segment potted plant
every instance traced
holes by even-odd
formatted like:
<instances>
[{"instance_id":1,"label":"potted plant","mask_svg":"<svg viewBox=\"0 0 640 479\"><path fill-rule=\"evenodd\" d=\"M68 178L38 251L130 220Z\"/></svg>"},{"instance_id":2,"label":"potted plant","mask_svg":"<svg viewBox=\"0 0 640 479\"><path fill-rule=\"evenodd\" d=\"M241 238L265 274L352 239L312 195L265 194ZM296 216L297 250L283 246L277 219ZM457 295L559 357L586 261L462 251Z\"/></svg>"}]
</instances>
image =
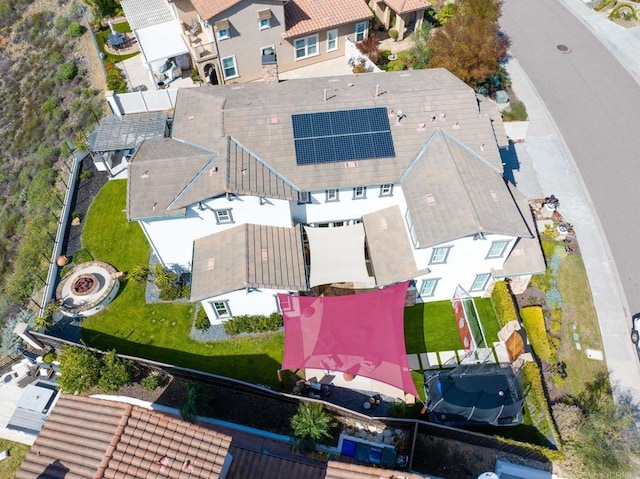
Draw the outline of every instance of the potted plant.
<instances>
[{"instance_id":1,"label":"potted plant","mask_svg":"<svg viewBox=\"0 0 640 479\"><path fill-rule=\"evenodd\" d=\"M395 28L391 28L388 33L390 38L394 41L396 41L398 36L398 32Z\"/></svg>"}]
</instances>

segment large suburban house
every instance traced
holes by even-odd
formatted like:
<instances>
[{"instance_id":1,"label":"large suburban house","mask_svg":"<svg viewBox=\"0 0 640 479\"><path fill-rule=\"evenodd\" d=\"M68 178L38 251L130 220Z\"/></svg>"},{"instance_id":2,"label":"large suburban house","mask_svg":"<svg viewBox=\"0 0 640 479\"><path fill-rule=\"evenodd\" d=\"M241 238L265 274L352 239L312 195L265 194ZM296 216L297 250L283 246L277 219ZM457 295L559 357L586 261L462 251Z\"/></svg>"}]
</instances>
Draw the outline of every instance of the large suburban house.
<instances>
[{"instance_id":1,"label":"large suburban house","mask_svg":"<svg viewBox=\"0 0 640 479\"><path fill-rule=\"evenodd\" d=\"M156 78L164 68L170 72L187 48L201 77L212 84L241 83L259 80L276 81L280 73L345 55L346 41L358 42L366 38L373 13L363 0L170 0L163 0L122 0L122 7L139 41L147 67ZM159 53L166 48L166 54ZM160 81L164 87L165 80Z\"/></svg>"},{"instance_id":2,"label":"large suburban house","mask_svg":"<svg viewBox=\"0 0 640 479\"><path fill-rule=\"evenodd\" d=\"M258 83L182 89L177 92L171 137L144 139L129 164L127 217L140 224L157 258L166 266L191 273L191 301L201 302L213 323L241 314L267 314L277 311L276 293L320 295L330 286L356 290L375 288L412 279L411 301L425 302L452 298L458 284L473 296L487 295L496 279L509 278L515 291L526 287L531 275L544 271L544 263L528 202L503 178L500 148L509 148L500 114L444 68L380 74L370 74L294 80L273 84Z\"/></svg>"}]
</instances>

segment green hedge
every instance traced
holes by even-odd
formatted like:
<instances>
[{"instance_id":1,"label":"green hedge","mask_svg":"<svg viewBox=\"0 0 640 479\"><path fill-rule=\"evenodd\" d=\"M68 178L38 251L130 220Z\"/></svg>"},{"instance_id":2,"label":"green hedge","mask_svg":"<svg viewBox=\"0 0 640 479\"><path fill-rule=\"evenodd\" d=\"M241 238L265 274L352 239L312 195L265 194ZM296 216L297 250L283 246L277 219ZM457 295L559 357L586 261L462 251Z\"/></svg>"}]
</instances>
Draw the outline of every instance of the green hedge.
<instances>
[{"instance_id":1,"label":"green hedge","mask_svg":"<svg viewBox=\"0 0 640 479\"><path fill-rule=\"evenodd\" d=\"M600 11L606 8L611 5L612 5L617 1L615 0L603 0L595 7L594 8L595 11Z\"/></svg>"},{"instance_id":2,"label":"green hedge","mask_svg":"<svg viewBox=\"0 0 640 479\"><path fill-rule=\"evenodd\" d=\"M551 349L545 326L545 320L541 306L529 306L521 309L520 312L524 327L527 332L527 336L532 346L534 351L538 358L543 359L549 362L551 359Z\"/></svg>"},{"instance_id":3,"label":"green hedge","mask_svg":"<svg viewBox=\"0 0 640 479\"><path fill-rule=\"evenodd\" d=\"M269 316L259 315L246 315L236 316L224 322L224 326L225 332L229 335L234 335L242 333L253 333L273 331L277 331L283 327L283 317L278 313L273 313Z\"/></svg>"},{"instance_id":4,"label":"green hedge","mask_svg":"<svg viewBox=\"0 0 640 479\"><path fill-rule=\"evenodd\" d=\"M204 307L200 306L196 315L195 324L195 328L199 330L203 331L207 330L210 326L210 321L204 308Z\"/></svg>"},{"instance_id":5,"label":"green hedge","mask_svg":"<svg viewBox=\"0 0 640 479\"><path fill-rule=\"evenodd\" d=\"M536 363L532 362L526 362L522 369L522 380L525 388L526 396L525 400L531 417L539 431L546 436L553 436L555 443L559 445L561 442L559 435L555 427L549 405L545 394L541 376L541 372Z\"/></svg>"},{"instance_id":6,"label":"green hedge","mask_svg":"<svg viewBox=\"0 0 640 479\"><path fill-rule=\"evenodd\" d=\"M495 283L491 298L496 316L501 328L511 321L519 319L513 302L508 284L504 281L499 281Z\"/></svg>"}]
</instances>

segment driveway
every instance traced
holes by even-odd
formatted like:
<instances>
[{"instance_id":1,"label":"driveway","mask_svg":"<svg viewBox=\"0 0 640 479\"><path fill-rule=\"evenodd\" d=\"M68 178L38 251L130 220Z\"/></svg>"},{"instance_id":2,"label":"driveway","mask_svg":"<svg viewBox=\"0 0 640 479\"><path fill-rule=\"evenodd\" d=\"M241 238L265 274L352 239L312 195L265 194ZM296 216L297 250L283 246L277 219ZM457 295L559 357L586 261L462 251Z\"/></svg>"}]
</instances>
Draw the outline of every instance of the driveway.
<instances>
[{"instance_id":1,"label":"driveway","mask_svg":"<svg viewBox=\"0 0 640 479\"><path fill-rule=\"evenodd\" d=\"M555 0L506 0L503 6L502 30L512 38L512 52L542 99L561 133L575 163L570 171L558 169L556 176L551 168L545 171L546 178L537 172L546 194L555 193L560 199L562 212L574 211L568 218L576 228L580 239L590 237L592 255L585 260L597 310L608 364L614 381L640 398L640 368L629 339L631 312L640 311L640 249L635 241L640 235L640 189L635 186L640 176L640 154L637 143L638 127L640 123L640 87L597 38L590 33L562 3ZM572 195L573 185L582 190L582 195ZM616 291L622 287L626 299L617 297ZM554 191L549 191L545 185L554 185ZM572 174L574 165L579 173ZM554 162L551 156L546 162ZM582 214L586 208L590 214Z\"/></svg>"}]
</instances>

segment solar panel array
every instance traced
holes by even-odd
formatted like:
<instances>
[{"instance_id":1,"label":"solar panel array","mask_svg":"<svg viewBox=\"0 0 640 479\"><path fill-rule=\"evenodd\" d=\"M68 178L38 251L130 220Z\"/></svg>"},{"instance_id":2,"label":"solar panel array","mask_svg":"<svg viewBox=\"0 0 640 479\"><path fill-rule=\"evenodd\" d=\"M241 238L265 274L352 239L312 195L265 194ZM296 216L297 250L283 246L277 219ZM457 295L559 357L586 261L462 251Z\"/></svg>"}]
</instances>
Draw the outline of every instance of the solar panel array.
<instances>
[{"instance_id":1,"label":"solar panel array","mask_svg":"<svg viewBox=\"0 0 640 479\"><path fill-rule=\"evenodd\" d=\"M297 164L302 165L327 163L390 157L396 157L390 130L389 118L386 108L382 107L310 113L292 115L294 142Z\"/></svg>"}]
</instances>

